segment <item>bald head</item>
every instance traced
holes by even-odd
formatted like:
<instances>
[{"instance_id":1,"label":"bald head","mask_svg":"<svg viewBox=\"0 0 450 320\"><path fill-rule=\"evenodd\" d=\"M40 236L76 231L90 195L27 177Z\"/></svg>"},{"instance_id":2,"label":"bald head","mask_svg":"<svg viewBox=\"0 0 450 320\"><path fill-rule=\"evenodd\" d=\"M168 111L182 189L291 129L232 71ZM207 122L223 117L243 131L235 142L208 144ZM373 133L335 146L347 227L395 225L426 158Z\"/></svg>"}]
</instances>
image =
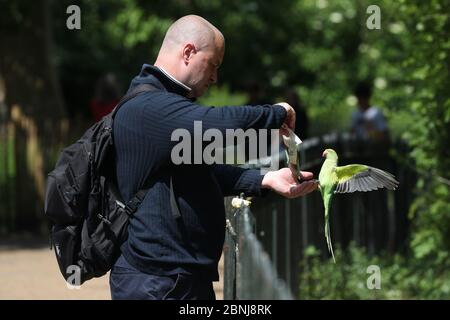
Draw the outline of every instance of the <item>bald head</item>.
<instances>
[{"instance_id":1,"label":"bald head","mask_svg":"<svg viewBox=\"0 0 450 320\"><path fill-rule=\"evenodd\" d=\"M171 25L166 33L164 40L161 47L161 51L173 50L175 48L186 43L193 43L197 48L199 50L209 47L213 47L216 43L224 40L222 34L218 29L205 19L199 16L193 15L189 15L181 18L176 21Z\"/></svg>"},{"instance_id":2,"label":"bald head","mask_svg":"<svg viewBox=\"0 0 450 320\"><path fill-rule=\"evenodd\" d=\"M158 55L155 65L163 69L176 79L192 89L191 94L192 97L198 97L202 95L210 85L217 81L217 71L222 62L225 44L223 35L216 27L202 17L194 15L189 15L181 18L174 22L167 31Z\"/></svg>"}]
</instances>

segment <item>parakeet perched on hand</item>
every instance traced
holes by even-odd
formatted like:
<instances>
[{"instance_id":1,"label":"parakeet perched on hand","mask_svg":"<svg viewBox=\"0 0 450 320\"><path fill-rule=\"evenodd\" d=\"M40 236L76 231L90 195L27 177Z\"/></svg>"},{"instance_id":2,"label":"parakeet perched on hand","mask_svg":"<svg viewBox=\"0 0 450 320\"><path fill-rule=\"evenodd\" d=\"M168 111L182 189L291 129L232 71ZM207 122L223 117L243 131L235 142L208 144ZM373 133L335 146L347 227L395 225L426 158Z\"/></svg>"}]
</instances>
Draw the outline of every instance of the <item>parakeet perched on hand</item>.
<instances>
[{"instance_id":1,"label":"parakeet perched on hand","mask_svg":"<svg viewBox=\"0 0 450 320\"><path fill-rule=\"evenodd\" d=\"M369 191L376 190L380 188L386 188L390 190L395 190L399 183L392 174L376 168L359 164L354 164L343 166L337 166L338 162L338 157L336 152L332 149L326 149L321 156L326 157L319 174L319 189L322 195L325 211L325 234L328 248L332 255L334 263L335 259L331 243L329 216L331 209L332 200L335 193L349 193L357 191Z\"/></svg>"}]
</instances>

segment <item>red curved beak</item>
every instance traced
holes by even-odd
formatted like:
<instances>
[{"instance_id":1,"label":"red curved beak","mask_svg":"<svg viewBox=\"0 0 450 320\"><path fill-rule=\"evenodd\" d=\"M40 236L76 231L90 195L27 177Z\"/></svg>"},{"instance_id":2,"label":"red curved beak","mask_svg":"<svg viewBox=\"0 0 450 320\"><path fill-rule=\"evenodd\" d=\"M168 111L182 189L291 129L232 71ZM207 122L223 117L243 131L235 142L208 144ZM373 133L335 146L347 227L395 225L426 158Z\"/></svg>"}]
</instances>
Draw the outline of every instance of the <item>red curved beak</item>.
<instances>
[{"instance_id":1,"label":"red curved beak","mask_svg":"<svg viewBox=\"0 0 450 320\"><path fill-rule=\"evenodd\" d=\"M326 157L327 153L326 149L322 154L322 157Z\"/></svg>"}]
</instances>

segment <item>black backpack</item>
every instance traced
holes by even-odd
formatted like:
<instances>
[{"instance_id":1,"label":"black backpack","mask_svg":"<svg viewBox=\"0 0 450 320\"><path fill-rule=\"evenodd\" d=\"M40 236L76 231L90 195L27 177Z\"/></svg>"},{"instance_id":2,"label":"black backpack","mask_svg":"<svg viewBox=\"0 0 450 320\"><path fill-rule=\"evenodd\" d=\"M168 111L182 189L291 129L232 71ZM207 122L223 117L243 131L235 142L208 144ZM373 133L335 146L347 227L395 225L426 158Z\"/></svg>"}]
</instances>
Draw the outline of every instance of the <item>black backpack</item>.
<instances>
[{"instance_id":1,"label":"black backpack","mask_svg":"<svg viewBox=\"0 0 450 320\"><path fill-rule=\"evenodd\" d=\"M121 105L143 92L158 90L150 84L141 84L122 98L113 111L91 127L85 133L77 142L64 149L60 155L55 168L48 176L45 199L45 215L52 221L51 241L54 247L57 260L61 273L69 284L80 285L91 278L101 276L109 271L120 254L120 247L127 237L128 220L134 213L144 198L148 189L143 188L127 203L123 202L114 179L115 175L114 144L112 132L114 117ZM179 216L179 210L175 204L171 179L171 203L174 216Z\"/></svg>"}]
</instances>

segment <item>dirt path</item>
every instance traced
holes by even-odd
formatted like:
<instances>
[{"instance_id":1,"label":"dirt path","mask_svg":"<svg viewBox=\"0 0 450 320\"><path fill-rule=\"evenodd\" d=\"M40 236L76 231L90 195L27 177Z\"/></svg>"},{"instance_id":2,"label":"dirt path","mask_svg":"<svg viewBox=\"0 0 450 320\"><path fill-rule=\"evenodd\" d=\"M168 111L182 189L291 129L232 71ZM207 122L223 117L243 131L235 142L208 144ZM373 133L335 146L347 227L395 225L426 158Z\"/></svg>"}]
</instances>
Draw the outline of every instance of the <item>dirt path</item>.
<instances>
[{"instance_id":1,"label":"dirt path","mask_svg":"<svg viewBox=\"0 0 450 320\"><path fill-rule=\"evenodd\" d=\"M49 246L41 239L11 239L0 241L0 299L28 299L33 300L38 299L59 300L74 299L87 300L110 299L109 284L109 275L88 281L79 289L69 289L60 274L54 254L54 251L49 250ZM214 282L217 299L223 299L222 280L223 282L223 261L221 260L220 268L221 278L221 282Z\"/></svg>"}]
</instances>

